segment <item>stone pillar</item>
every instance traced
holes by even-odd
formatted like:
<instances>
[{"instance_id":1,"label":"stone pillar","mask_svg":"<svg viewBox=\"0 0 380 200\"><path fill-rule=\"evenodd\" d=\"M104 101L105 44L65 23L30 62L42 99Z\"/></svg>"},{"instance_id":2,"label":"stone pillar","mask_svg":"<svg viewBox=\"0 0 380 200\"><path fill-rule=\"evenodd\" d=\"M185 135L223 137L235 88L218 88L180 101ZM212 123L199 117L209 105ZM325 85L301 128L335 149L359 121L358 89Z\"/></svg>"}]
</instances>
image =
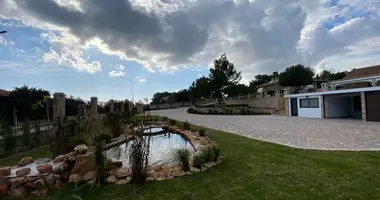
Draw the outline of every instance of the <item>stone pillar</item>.
<instances>
[{"instance_id":1,"label":"stone pillar","mask_svg":"<svg viewBox=\"0 0 380 200\"><path fill-rule=\"evenodd\" d=\"M366 101L365 92L361 92L361 105L362 115L362 119L363 121L367 121L366 106Z\"/></svg>"},{"instance_id":2,"label":"stone pillar","mask_svg":"<svg viewBox=\"0 0 380 200\"><path fill-rule=\"evenodd\" d=\"M324 106L324 100L323 96L321 96L320 101L321 114L321 118L324 119L325 117L325 116L324 109L325 111Z\"/></svg>"},{"instance_id":3,"label":"stone pillar","mask_svg":"<svg viewBox=\"0 0 380 200\"><path fill-rule=\"evenodd\" d=\"M290 116L289 105L289 99L291 98L285 97L284 96L285 100L285 105L286 115L289 116Z\"/></svg>"},{"instance_id":4,"label":"stone pillar","mask_svg":"<svg viewBox=\"0 0 380 200\"><path fill-rule=\"evenodd\" d=\"M109 112L112 113L114 112L114 104L113 100L112 100L109 105Z\"/></svg>"},{"instance_id":5,"label":"stone pillar","mask_svg":"<svg viewBox=\"0 0 380 200\"><path fill-rule=\"evenodd\" d=\"M97 115L98 113L98 107L97 102L98 98L96 97L91 97L91 111L92 115Z\"/></svg>"},{"instance_id":6,"label":"stone pillar","mask_svg":"<svg viewBox=\"0 0 380 200\"><path fill-rule=\"evenodd\" d=\"M59 116L61 120L63 120L65 116L65 102L66 104L65 94L63 93L54 93L54 100L53 113L53 117L55 121Z\"/></svg>"},{"instance_id":7,"label":"stone pillar","mask_svg":"<svg viewBox=\"0 0 380 200\"><path fill-rule=\"evenodd\" d=\"M120 102L120 106L119 104L120 110L119 110L122 114L124 111L124 101Z\"/></svg>"}]
</instances>

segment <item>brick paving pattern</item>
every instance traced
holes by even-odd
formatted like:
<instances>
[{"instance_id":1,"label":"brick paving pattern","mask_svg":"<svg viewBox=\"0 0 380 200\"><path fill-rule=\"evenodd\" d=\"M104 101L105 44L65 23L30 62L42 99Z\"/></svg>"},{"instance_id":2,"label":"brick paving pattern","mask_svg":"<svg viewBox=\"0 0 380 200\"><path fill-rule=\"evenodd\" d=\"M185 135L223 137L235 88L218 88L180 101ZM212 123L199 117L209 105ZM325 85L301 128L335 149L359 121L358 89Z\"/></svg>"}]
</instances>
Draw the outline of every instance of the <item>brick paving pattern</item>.
<instances>
[{"instance_id":1,"label":"brick paving pattern","mask_svg":"<svg viewBox=\"0 0 380 200\"><path fill-rule=\"evenodd\" d=\"M233 116L211 115L202 115L188 114L184 108L176 109L151 111L152 115L168 116L167 117L214 129L226 131L256 139L304 149L337 150L351 150L355 151L370 150L380 150L380 122L364 122L359 120L343 119L316 119L295 117L277 116Z\"/></svg>"}]
</instances>

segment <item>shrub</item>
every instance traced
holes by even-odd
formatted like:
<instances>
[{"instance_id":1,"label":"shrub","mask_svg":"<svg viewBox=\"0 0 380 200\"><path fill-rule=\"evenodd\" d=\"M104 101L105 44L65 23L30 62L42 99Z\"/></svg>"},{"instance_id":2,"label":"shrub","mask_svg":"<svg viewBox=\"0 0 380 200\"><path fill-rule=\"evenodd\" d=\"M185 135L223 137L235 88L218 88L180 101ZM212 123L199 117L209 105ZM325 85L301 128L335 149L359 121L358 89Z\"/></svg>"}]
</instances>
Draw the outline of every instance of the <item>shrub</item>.
<instances>
[{"instance_id":1,"label":"shrub","mask_svg":"<svg viewBox=\"0 0 380 200\"><path fill-rule=\"evenodd\" d=\"M189 154L188 149L179 149L177 153L178 159L181 161L183 170L185 171L189 171Z\"/></svg>"},{"instance_id":2,"label":"shrub","mask_svg":"<svg viewBox=\"0 0 380 200\"><path fill-rule=\"evenodd\" d=\"M145 138L141 135L143 134L137 134L134 140L131 141L132 143L130 147L129 154L129 160L132 171L132 177L131 182L134 183L140 183L145 181L147 176L148 164L148 160L150 141L150 137Z\"/></svg>"},{"instance_id":3,"label":"shrub","mask_svg":"<svg viewBox=\"0 0 380 200\"><path fill-rule=\"evenodd\" d=\"M121 127L120 118L122 117L119 114L115 113L111 113L107 114L108 123L109 123L111 129L112 137L115 138L120 136L122 132Z\"/></svg>"},{"instance_id":4,"label":"shrub","mask_svg":"<svg viewBox=\"0 0 380 200\"><path fill-rule=\"evenodd\" d=\"M168 116L167 118L166 116L161 119L164 121L168 121Z\"/></svg>"},{"instance_id":5,"label":"shrub","mask_svg":"<svg viewBox=\"0 0 380 200\"><path fill-rule=\"evenodd\" d=\"M12 135L7 135L9 134L5 135L4 142L4 150L6 154L8 154L12 153L14 149L17 145L17 137Z\"/></svg>"},{"instance_id":6,"label":"shrub","mask_svg":"<svg viewBox=\"0 0 380 200\"><path fill-rule=\"evenodd\" d=\"M199 135L201 136L205 136L205 128L203 127L202 126L199 130Z\"/></svg>"},{"instance_id":7,"label":"shrub","mask_svg":"<svg viewBox=\"0 0 380 200\"><path fill-rule=\"evenodd\" d=\"M193 163L194 167L199 168L197 169L201 169L202 164L204 163L203 158L204 157L200 154L196 155L194 157Z\"/></svg>"},{"instance_id":8,"label":"shrub","mask_svg":"<svg viewBox=\"0 0 380 200\"><path fill-rule=\"evenodd\" d=\"M188 108L187 112L193 114L197 114L198 113L196 109L192 107Z\"/></svg>"},{"instance_id":9,"label":"shrub","mask_svg":"<svg viewBox=\"0 0 380 200\"><path fill-rule=\"evenodd\" d=\"M22 137L22 144L25 146L29 146L31 138L30 129L30 124L28 120L27 120L23 122L22 128L23 132Z\"/></svg>"},{"instance_id":10,"label":"shrub","mask_svg":"<svg viewBox=\"0 0 380 200\"><path fill-rule=\"evenodd\" d=\"M33 139L32 139L35 146L40 146L40 142L41 144L40 139L41 133L40 124L38 123L36 123L34 127L35 127L35 131L34 134Z\"/></svg>"},{"instance_id":11,"label":"shrub","mask_svg":"<svg viewBox=\"0 0 380 200\"><path fill-rule=\"evenodd\" d=\"M93 140L93 141L95 148L94 158L95 162L95 180L94 184L98 185L99 186L101 181L106 177L105 162L105 157L103 153L103 148L102 148L105 143L107 139L110 139L109 135L105 134L100 134L100 135L95 137Z\"/></svg>"},{"instance_id":12,"label":"shrub","mask_svg":"<svg viewBox=\"0 0 380 200\"><path fill-rule=\"evenodd\" d=\"M220 157L221 151L221 150L217 145L213 145L215 146L211 146L213 147L211 148L213 153L213 159L211 160L216 161L218 161L216 160Z\"/></svg>"},{"instance_id":13,"label":"shrub","mask_svg":"<svg viewBox=\"0 0 380 200\"><path fill-rule=\"evenodd\" d=\"M170 119L169 122L170 125L175 125L177 123L176 120Z\"/></svg>"},{"instance_id":14,"label":"shrub","mask_svg":"<svg viewBox=\"0 0 380 200\"><path fill-rule=\"evenodd\" d=\"M186 120L183 124L183 128L186 130L190 130L190 125Z\"/></svg>"}]
</instances>

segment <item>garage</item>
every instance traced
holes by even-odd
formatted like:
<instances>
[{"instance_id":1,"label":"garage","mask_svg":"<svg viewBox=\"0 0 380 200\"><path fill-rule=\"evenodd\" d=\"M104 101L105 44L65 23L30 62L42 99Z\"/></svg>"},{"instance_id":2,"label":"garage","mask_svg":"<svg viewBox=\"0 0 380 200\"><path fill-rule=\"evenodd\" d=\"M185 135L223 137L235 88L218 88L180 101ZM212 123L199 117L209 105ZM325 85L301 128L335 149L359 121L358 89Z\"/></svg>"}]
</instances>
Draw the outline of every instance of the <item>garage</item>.
<instances>
[{"instance_id":1,"label":"garage","mask_svg":"<svg viewBox=\"0 0 380 200\"><path fill-rule=\"evenodd\" d=\"M366 92L366 107L367 121L380 121L380 91L374 91L370 92Z\"/></svg>"},{"instance_id":2,"label":"garage","mask_svg":"<svg viewBox=\"0 0 380 200\"><path fill-rule=\"evenodd\" d=\"M340 90L327 91L321 92L305 93L285 95L288 100L288 112L289 116L295 116L312 118L341 119L354 119L366 121L375 121L380 122L380 86L375 86L376 87L359 88Z\"/></svg>"},{"instance_id":3,"label":"garage","mask_svg":"<svg viewBox=\"0 0 380 200\"><path fill-rule=\"evenodd\" d=\"M355 93L337 94L328 95L323 95L324 101L324 118L343 118L362 119L361 97L359 92Z\"/></svg>"}]
</instances>

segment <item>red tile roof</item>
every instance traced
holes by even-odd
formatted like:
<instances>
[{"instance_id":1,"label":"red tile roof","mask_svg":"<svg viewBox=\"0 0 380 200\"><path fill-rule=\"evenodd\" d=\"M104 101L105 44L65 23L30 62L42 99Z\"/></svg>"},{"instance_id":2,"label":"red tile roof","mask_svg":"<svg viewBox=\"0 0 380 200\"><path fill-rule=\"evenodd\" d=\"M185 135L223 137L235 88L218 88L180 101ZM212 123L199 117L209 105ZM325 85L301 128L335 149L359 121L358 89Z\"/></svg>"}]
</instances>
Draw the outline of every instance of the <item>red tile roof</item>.
<instances>
[{"instance_id":1,"label":"red tile roof","mask_svg":"<svg viewBox=\"0 0 380 200\"><path fill-rule=\"evenodd\" d=\"M380 65L377 65L373 66L356 69L353 69L350 73L349 71L348 75L344 78L340 80L346 80L360 78L375 76L380 76Z\"/></svg>"},{"instance_id":2,"label":"red tile roof","mask_svg":"<svg viewBox=\"0 0 380 200\"><path fill-rule=\"evenodd\" d=\"M6 90L2 89L0 89L0 94L2 95L5 94L3 95L8 96L10 92Z\"/></svg>"}]
</instances>

